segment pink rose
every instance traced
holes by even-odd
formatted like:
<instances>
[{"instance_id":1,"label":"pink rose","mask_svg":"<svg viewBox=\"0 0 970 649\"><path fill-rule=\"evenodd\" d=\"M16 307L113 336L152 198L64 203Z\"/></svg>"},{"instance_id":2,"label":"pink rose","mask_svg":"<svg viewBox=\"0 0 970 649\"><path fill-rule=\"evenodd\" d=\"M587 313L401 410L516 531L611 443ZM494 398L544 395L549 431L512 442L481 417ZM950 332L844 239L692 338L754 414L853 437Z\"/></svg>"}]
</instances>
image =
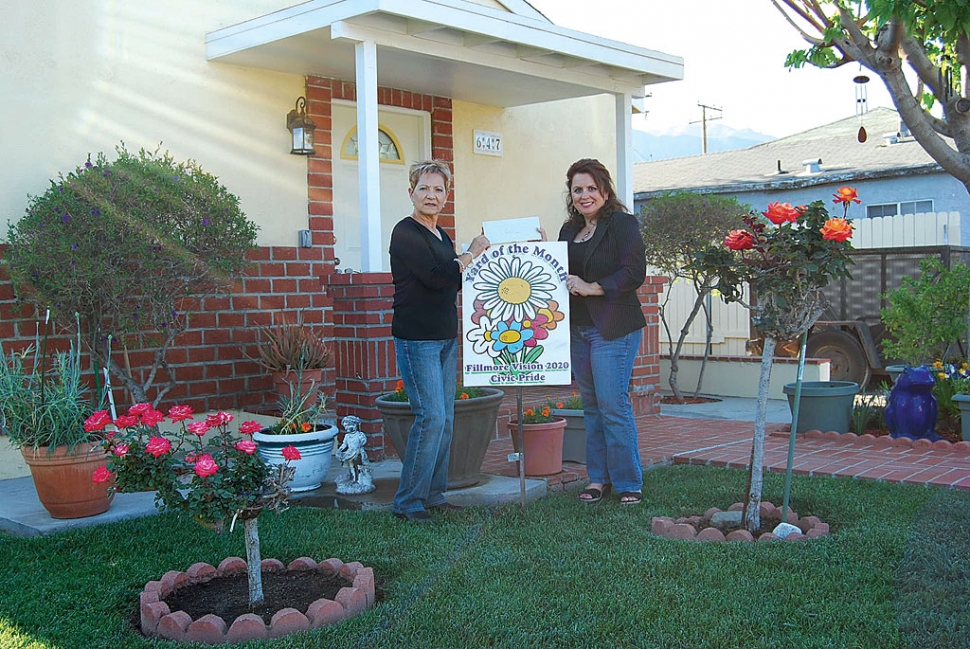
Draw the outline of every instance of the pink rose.
<instances>
[{"instance_id":1,"label":"pink rose","mask_svg":"<svg viewBox=\"0 0 970 649\"><path fill-rule=\"evenodd\" d=\"M129 408L127 414L136 417L152 409L151 405L148 403L140 403L134 405Z\"/></svg>"},{"instance_id":2,"label":"pink rose","mask_svg":"<svg viewBox=\"0 0 970 649\"><path fill-rule=\"evenodd\" d=\"M201 437L205 435L210 429L209 424L205 421L195 421L187 425L187 430L192 433Z\"/></svg>"},{"instance_id":3,"label":"pink rose","mask_svg":"<svg viewBox=\"0 0 970 649\"><path fill-rule=\"evenodd\" d=\"M149 409L141 414L140 420L143 425L148 427L152 427L165 420L164 414L157 410L153 409Z\"/></svg>"},{"instance_id":4,"label":"pink rose","mask_svg":"<svg viewBox=\"0 0 970 649\"><path fill-rule=\"evenodd\" d=\"M92 479L95 484L103 484L107 483L115 478L115 474L109 470L108 470L106 466L99 466L93 474Z\"/></svg>"},{"instance_id":5,"label":"pink rose","mask_svg":"<svg viewBox=\"0 0 970 649\"><path fill-rule=\"evenodd\" d=\"M125 443L119 443L114 446L112 450L115 455L119 457L123 457L128 454L130 448L129 444Z\"/></svg>"},{"instance_id":6,"label":"pink rose","mask_svg":"<svg viewBox=\"0 0 970 649\"><path fill-rule=\"evenodd\" d=\"M247 421L240 424L239 429L239 433L247 435L252 435L253 433L261 431L264 428L261 424L255 421Z\"/></svg>"},{"instance_id":7,"label":"pink rose","mask_svg":"<svg viewBox=\"0 0 970 649\"><path fill-rule=\"evenodd\" d=\"M233 420L233 416L230 413L221 411L217 413L208 415L206 421L210 427L215 427L229 424Z\"/></svg>"},{"instance_id":8,"label":"pink rose","mask_svg":"<svg viewBox=\"0 0 970 649\"><path fill-rule=\"evenodd\" d=\"M248 455L254 454L257 449L257 444L249 439L241 440L235 444L234 448Z\"/></svg>"},{"instance_id":9,"label":"pink rose","mask_svg":"<svg viewBox=\"0 0 970 649\"><path fill-rule=\"evenodd\" d=\"M204 454L196 459L194 471L200 478L206 478L216 474L220 468L209 454Z\"/></svg>"},{"instance_id":10,"label":"pink rose","mask_svg":"<svg viewBox=\"0 0 970 649\"><path fill-rule=\"evenodd\" d=\"M184 405L174 405L168 412L168 416L173 423L175 423L192 418L193 410L190 406Z\"/></svg>"},{"instance_id":11,"label":"pink rose","mask_svg":"<svg viewBox=\"0 0 970 649\"><path fill-rule=\"evenodd\" d=\"M110 416L107 410L100 410L95 412L85 420L84 425L85 432L97 432L102 431L107 425L112 423Z\"/></svg>"},{"instance_id":12,"label":"pink rose","mask_svg":"<svg viewBox=\"0 0 970 649\"><path fill-rule=\"evenodd\" d=\"M281 453L285 460L290 461L300 460L302 458L301 454L297 448L291 445L288 445L282 449Z\"/></svg>"},{"instance_id":13,"label":"pink rose","mask_svg":"<svg viewBox=\"0 0 970 649\"><path fill-rule=\"evenodd\" d=\"M157 458L169 452L171 448L171 442L167 439L163 437L153 436L149 440L145 448L145 452L152 455Z\"/></svg>"},{"instance_id":14,"label":"pink rose","mask_svg":"<svg viewBox=\"0 0 970 649\"><path fill-rule=\"evenodd\" d=\"M114 422L116 427L120 429L129 428L138 425L138 420L137 416L127 415L121 415Z\"/></svg>"},{"instance_id":15,"label":"pink rose","mask_svg":"<svg viewBox=\"0 0 970 649\"><path fill-rule=\"evenodd\" d=\"M189 464L194 464L198 458L194 452L187 452L184 458L184 461Z\"/></svg>"}]
</instances>

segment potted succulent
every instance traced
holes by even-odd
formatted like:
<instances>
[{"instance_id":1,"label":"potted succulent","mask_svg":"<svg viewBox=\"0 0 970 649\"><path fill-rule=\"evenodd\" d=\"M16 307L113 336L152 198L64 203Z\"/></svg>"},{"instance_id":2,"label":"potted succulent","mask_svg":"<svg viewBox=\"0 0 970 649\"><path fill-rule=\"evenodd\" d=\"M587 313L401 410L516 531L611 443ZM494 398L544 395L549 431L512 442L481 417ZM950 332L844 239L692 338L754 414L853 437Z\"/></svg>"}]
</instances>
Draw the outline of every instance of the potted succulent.
<instances>
[{"instance_id":1,"label":"potted succulent","mask_svg":"<svg viewBox=\"0 0 970 649\"><path fill-rule=\"evenodd\" d=\"M81 375L80 341L72 342L69 351L54 352L49 358L47 329L49 322L45 320L43 337L38 333L33 344L19 352L0 348L0 411L2 422L12 444L19 447L30 470L39 499L53 518L78 518L100 514L108 509L110 502L107 486L94 484L91 479L96 468L104 462L105 454L100 445L102 434L84 428L85 418L95 410Z\"/></svg>"},{"instance_id":2,"label":"potted succulent","mask_svg":"<svg viewBox=\"0 0 970 649\"><path fill-rule=\"evenodd\" d=\"M305 383L303 373L297 370L295 380L286 382L287 395L280 398L280 420L275 424L252 435L258 446L258 454L268 465L280 465L286 463L287 448L297 448L303 459L297 466L289 486L295 492L309 491L319 488L328 474L332 461L334 442L338 430L327 408L327 397L312 379Z\"/></svg>"},{"instance_id":3,"label":"potted succulent","mask_svg":"<svg viewBox=\"0 0 970 649\"><path fill-rule=\"evenodd\" d=\"M519 420L510 420L508 427L513 443L515 453L524 452L524 465L525 475L536 476L553 475L562 471L563 438L566 425L565 418L554 415L548 404L524 410L520 426ZM520 427L522 432L522 448L520 449L519 435Z\"/></svg>"},{"instance_id":4,"label":"potted succulent","mask_svg":"<svg viewBox=\"0 0 970 649\"><path fill-rule=\"evenodd\" d=\"M562 459L569 462L586 463L586 442L585 417L581 397L576 391L570 395L547 403L551 408L551 414L557 417L563 417L566 421L566 426L564 432Z\"/></svg>"},{"instance_id":5,"label":"potted succulent","mask_svg":"<svg viewBox=\"0 0 970 649\"><path fill-rule=\"evenodd\" d=\"M331 362L332 354L321 334L322 329L305 324L302 314L297 316L296 322L288 322L284 314L280 314L279 323L274 322L271 326L259 326L260 343L257 349L257 356L252 357L259 365L273 373L274 383L281 399L287 399L290 395L290 385L299 379L302 392L310 391L311 382L319 386L322 381L323 371Z\"/></svg>"},{"instance_id":6,"label":"potted succulent","mask_svg":"<svg viewBox=\"0 0 970 649\"><path fill-rule=\"evenodd\" d=\"M490 441L495 435L498 412L504 395L503 391L493 388L464 386L459 383L456 387L454 429L451 443L448 476L448 489L458 489L472 486L481 481L481 466ZM394 392L383 395L376 400L376 406L383 418L384 431L390 439L398 457L403 459L409 434L414 418L403 382L399 380Z\"/></svg>"}]
</instances>

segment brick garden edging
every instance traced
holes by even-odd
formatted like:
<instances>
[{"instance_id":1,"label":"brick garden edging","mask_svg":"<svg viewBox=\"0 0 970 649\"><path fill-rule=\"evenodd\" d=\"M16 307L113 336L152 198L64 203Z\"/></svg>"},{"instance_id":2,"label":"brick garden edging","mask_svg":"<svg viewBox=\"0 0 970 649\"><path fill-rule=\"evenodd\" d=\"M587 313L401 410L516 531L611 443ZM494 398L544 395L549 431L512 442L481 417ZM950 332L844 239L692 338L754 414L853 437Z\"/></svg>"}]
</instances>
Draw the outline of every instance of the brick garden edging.
<instances>
[{"instance_id":1,"label":"brick garden edging","mask_svg":"<svg viewBox=\"0 0 970 649\"><path fill-rule=\"evenodd\" d=\"M216 577L247 572L246 562L238 557L230 557L223 560L217 568L205 563L195 563L184 572L172 570L164 574L160 580L148 582L140 595L140 616L142 633L149 637L157 637L179 642L212 644L235 643L278 637L319 627L346 619L371 608L375 601L375 581L373 569L356 562L344 564L341 560L333 558L318 562L308 557L297 558L287 566L277 559L264 559L261 564L263 572L300 571L317 570L329 575L339 574L353 581L353 586L341 588L333 600L322 598L312 602L305 613L293 608L283 608L275 614L268 627L259 615L247 614L239 616L230 625L218 615L208 614L195 621L184 611L171 612L167 604L162 600L181 586L206 582Z\"/></svg>"},{"instance_id":2,"label":"brick garden edging","mask_svg":"<svg viewBox=\"0 0 970 649\"><path fill-rule=\"evenodd\" d=\"M899 448L930 449L948 452L957 452L970 453L970 441L951 442L945 439L933 441L926 439L913 440L907 437L894 438L888 435L877 436L869 434L858 435L852 432L842 433L835 431L822 431L815 428L797 436L798 438L821 439L840 442L845 444L873 446L877 448L895 447ZM791 434L789 430L777 430L770 432L771 436L787 437Z\"/></svg>"},{"instance_id":3,"label":"brick garden edging","mask_svg":"<svg viewBox=\"0 0 970 649\"><path fill-rule=\"evenodd\" d=\"M706 511L703 516L684 517L676 519L664 515L652 518L651 532L658 536L671 539L718 542L732 541L744 542L783 540L771 532L761 534L756 540L748 530L734 530L726 535L718 528L711 526L712 515L723 511L715 507ZM829 535L829 525L814 516L800 517L790 508L787 514L787 522L798 527L802 533L794 532L785 538L786 541L797 541ZM769 502L763 501L760 508L761 519L781 520L781 509ZM744 506L741 502L730 505L728 511L742 511Z\"/></svg>"}]
</instances>

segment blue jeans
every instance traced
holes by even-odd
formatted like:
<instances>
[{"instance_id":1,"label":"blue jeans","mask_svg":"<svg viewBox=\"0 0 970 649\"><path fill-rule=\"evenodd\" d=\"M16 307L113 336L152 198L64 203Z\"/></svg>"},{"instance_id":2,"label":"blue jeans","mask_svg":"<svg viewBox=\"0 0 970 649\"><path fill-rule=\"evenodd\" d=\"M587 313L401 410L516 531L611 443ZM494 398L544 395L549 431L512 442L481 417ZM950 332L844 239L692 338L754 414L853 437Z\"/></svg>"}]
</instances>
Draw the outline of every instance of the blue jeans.
<instances>
[{"instance_id":1,"label":"blue jeans","mask_svg":"<svg viewBox=\"0 0 970 649\"><path fill-rule=\"evenodd\" d=\"M578 384L585 414L587 465L587 472L591 483L612 484L614 492L640 491L642 487L642 469L638 444L638 432L628 392L633 369L642 337L641 329L614 340L604 340L594 326L575 327L571 327L571 356L574 376Z\"/></svg>"},{"instance_id":2,"label":"blue jeans","mask_svg":"<svg viewBox=\"0 0 970 649\"><path fill-rule=\"evenodd\" d=\"M444 493L447 488L447 477L454 418L454 404L457 364L457 339L435 340L408 340L395 337L394 342L397 362L415 419L409 433L399 486L391 509L396 513L412 513L446 503Z\"/></svg>"}]
</instances>

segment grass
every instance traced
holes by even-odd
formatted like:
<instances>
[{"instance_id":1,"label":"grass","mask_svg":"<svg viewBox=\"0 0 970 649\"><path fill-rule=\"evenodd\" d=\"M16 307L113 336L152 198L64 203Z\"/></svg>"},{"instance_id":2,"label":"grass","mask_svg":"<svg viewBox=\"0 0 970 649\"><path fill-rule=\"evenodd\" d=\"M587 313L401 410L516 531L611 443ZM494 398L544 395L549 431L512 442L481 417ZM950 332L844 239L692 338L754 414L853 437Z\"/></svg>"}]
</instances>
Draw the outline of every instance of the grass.
<instances>
[{"instance_id":1,"label":"grass","mask_svg":"<svg viewBox=\"0 0 970 649\"><path fill-rule=\"evenodd\" d=\"M300 556L357 560L375 569L384 600L375 609L332 627L264 643L262 647L862 647L970 647L970 493L833 478L794 478L792 507L802 515L813 514L832 524L833 536L802 543L704 544L661 539L648 533L652 516L697 514L712 506L727 508L744 491L744 472L696 467L669 467L645 473L645 504L627 509L614 501L591 507L577 501L574 492L550 496L525 507L477 508L445 517L436 526L408 526L386 513L295 508L279 516L263 516L260 526L263 555L288 561ZM218 536L184 519L162 515L40 538L0 537L0 647L170 647L168 643L144 639L134 630L132 618L143 583L198 561L213 563L243 552L241 533ZM782 475L767 474L765 499L780 502Z\"/></svg>"}]
</instances>

